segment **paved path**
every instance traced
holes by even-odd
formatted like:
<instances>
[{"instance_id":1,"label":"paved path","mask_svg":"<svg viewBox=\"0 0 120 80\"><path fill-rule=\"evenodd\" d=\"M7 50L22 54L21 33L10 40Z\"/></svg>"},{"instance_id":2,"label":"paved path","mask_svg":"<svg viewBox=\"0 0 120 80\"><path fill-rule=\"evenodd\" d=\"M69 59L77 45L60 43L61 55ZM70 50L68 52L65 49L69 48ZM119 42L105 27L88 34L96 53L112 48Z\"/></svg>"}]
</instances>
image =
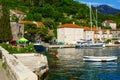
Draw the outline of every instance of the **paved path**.
<instances>
[{"instance_id":1,"label":"paved path","mask_svg":"<svg viewBox=\"0 0 120 80\"><path fill-rule=\"evenodd\" d=\"M10 80L6 74L5 70L2 68L2 60L0 58L0 80Z\"/></svg>"}]
</instances>

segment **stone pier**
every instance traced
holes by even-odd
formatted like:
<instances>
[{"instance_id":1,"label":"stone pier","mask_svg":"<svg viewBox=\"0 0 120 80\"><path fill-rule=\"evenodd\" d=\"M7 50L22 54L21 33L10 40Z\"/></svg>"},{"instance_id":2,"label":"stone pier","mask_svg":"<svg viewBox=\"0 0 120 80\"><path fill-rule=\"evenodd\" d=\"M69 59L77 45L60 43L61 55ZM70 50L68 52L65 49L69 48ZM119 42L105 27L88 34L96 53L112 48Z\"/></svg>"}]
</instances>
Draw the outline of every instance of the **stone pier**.
<instances>
[{"instance_id":1,"label":"stone pier","mask_svg":"<svg viewBox=\"0 0 120 80\"><path fill-rule=\"evenodd\" d=\"M8 75L10 79L11 80L38 80L38 76L34 73L32 72L35 72L39 71L40 75L44 74L44 72L48 70L48 67L47 60L46 56L35 54L36 53L30 54L26 54L28 55L24 54L19 55L21 54L16 54L12 55L14 54L9 54L9 52L0 46L0 50L2 53L2 60L3 62L6 66L6 72Z\"/></svg>"}]
</instances>

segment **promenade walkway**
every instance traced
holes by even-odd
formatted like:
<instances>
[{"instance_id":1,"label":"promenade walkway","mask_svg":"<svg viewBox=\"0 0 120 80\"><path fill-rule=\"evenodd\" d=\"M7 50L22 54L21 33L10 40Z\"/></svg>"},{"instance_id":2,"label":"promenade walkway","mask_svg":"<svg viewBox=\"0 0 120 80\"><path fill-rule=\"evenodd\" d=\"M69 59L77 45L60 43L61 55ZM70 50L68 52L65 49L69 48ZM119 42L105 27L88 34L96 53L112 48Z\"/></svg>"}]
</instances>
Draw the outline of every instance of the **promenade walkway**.
<instances>
[{"instance_id":1,"label":"promenade walkway","mask_svg":"<svg viewBox=\"0 0 120 80\"><path fill-rule=\"evenodd\" d=\"M2 67L2 60L0 58L0 80L10 80L7 75L5 71Z\"/></svg>"}]
</instances>

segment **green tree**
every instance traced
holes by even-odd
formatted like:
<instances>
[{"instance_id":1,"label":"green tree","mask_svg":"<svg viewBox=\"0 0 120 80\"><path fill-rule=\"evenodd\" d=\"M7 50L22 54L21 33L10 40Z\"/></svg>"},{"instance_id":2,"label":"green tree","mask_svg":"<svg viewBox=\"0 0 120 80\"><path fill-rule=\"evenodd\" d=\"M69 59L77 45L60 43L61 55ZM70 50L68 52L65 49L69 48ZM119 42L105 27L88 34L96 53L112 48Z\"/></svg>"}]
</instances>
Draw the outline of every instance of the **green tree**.
<instances>
[{"instance_id":1,"label":"green tree","mask_svg":"<svg viewBox=\"0 0 120 80\"><path fill-rule=\"evenodd\" d=\"M10 23L9 10L7 8L6 4L6 0L1 0L0 3L0 40L5 41L11 40L12 39L12 35L11 30Z\"/></svg>"},{"instance_id":2,"label":"green tree","mask_svg":"<svg viewBox=\"0 0 120 80\"><path fill-rule=\"evenodd\" d=\"M36 41L34 40L35 38L35 34L37 34L37 28L35 24L25 24L24 30L25 28L25 34L24 35L27 39L31 41Z\"/></svg>"},{"instance_id":3,"label":"green tree","mask_svg":"<svg viewBox=\"0 0 120 80\"><path fill-rule=\"evenodd\" d=\"M106 26L103 28L108 29L112 29L111 26Z\"/></svg>"},{"instance_id":4,"label":"green tree","mask_svg":"<svg viewBox=\"0 0 120 80\"><path fill-rule=\"evenodd\" d=\"M52 16L54 12L54 8L49 4L47 4L43 6L42 11L42 16L46 18L47 17L51 17Z\"/></svg>"},{"instance_id":5,"label":"green tree","mask_svg":"<svg viewBox=\"0 0 120 80\"><path fill-rule=\"evenodd\" d=\"M42 39L40 40L44 41L48 42L52 37L49 33L48 35L48 28L44 27L38 27L34 24L26 24L25 27L25 32L24 36L31 41L33 41L33 42L38 39Z\"/></svg>"},{"instance_id":6,"label":"green tree","mask_svg":"<svg viewBox=\"0 0 120 80\"><path fill-rule=\"evenodd\" d=\"M51 18L46 18L42 20L44 24L48 29L52 29L54 24L54 20L50 19Z\"/></svg>"},{"instance_id":7,"label":"green tree","mask_svg":"<svg viewBox=\"0 0 120 80\"><path fill-rule=\"evenodd\" d=\"M24 19L24 20L33 21L39 21L37 22L41 21L42 17L43 16L39 13L34 13L32 14L31 13L27 14L27 15Z\"/></svg>"},{"instance_id":8,"label":"green tree","mask_svg":"<svg viewBox=\"0 0 120 80\"><path fill-rule=\"evenodd\" d=\"M14 13L11 17L11 22L18 22L19 21L19 17L18 19L17 17Z\"/></svg>"}]
</instances>

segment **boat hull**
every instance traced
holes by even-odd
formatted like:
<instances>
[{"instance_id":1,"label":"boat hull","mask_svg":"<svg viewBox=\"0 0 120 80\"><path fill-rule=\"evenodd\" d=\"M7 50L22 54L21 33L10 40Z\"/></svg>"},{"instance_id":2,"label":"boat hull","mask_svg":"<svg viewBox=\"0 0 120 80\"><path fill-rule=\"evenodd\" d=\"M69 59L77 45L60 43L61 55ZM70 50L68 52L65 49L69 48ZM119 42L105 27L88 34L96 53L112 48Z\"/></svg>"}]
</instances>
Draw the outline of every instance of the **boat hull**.
<instances>
[{"instance_id":1,"label":"boat hull","mask_svg":"<svg viewBox=\"0 0 120 80\"><path fill-rule=\"evenodd\" d=\"M84 56L83 59L85 61L91 61L96 62L100 62L113 61L117 60L117 57L115 56L101 56L103 57L95 56Z\"/></svg>"},{"instance_id":2,"label":"boat hull","mask_svg":"<svg viewBox=\"0 0 120 80\"><path fill-rule=\"evenodd\" d=\"M104 44L100 43L102 44L90 44L80 45L78 44L74 46L77 48L103 48L104 46Z\"/></svg>"},{"instance_id":3,"label":"boat hull","mask_svg":"<svg viewBox=\"0 0 120 80\"><path fill-rule=\"evenodd\" d=\"M35 51L38 52L45 52L46 51L46 47L42 45L34 45Z\"/></svg>"}]
</instances>

